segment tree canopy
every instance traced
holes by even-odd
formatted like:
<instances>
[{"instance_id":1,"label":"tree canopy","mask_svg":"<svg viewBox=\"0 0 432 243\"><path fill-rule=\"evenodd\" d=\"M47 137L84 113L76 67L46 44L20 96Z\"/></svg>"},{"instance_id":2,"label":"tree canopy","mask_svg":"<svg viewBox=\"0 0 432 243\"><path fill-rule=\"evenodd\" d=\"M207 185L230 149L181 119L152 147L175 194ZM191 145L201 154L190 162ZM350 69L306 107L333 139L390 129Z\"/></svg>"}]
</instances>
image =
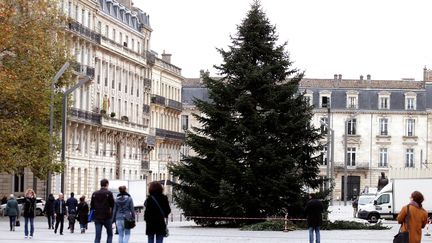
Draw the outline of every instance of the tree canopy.
<instances>
[{"instance_id":1,"label":"tree canopy","mask_svg":"<svg viewBox=\"0 0 432 243\"><path fill-rule=\"evenodd\" d=\"M303 78L303 73L292 67L292 62L285 48L287 43L279 44L275 26L271 25L259 2L254 2L246 17L238 27L236 36L231 37L232 43L227 50L218 49L223 58L223 63L216 67L221 78L204 77L204 83L208 90L211 101L195 100L195 105L202 114L196 116L201 126L188 135L186 143L195 151L196 155L186 156L181 163L170 167L171 172L178 177L180 182L175 188L175 197L178 204L184 211L186 215L198 216L264 217L282 214L284 209L289 209L301 201L306 187L316 188L320 182L318 178L320 157L315 155L322 149L318 141L322 135L311 125L312 108L298 89L299 81ZM213 224L214 220L196 219L199 224Z\"/></svg>"},{"instance_id":2,"label":"tree canopy","mask_svg":"<svg viewBox=\"0 0 432 243\"><path fill-rule=\"evenodd\" d=\"M59 69L69 58L69 50L65 36L64 19L58 8L58 1L50 0L1 0L0 5L0 123L0 172L22 172L24 168L29 168L39 178L45 178L48 171L61 171L61 165L56 161L58 150L57 139L54 138L54 150L50 149L49 123L50 117L51 83L54 76ZM53 133L58 135L60 116L56 108L56 125ZM56 107L60 105L61 95L56 91L55 100ZM60 89L64 83L64 79L56 84L56 90Z\"/></svg>"}]
</instances>

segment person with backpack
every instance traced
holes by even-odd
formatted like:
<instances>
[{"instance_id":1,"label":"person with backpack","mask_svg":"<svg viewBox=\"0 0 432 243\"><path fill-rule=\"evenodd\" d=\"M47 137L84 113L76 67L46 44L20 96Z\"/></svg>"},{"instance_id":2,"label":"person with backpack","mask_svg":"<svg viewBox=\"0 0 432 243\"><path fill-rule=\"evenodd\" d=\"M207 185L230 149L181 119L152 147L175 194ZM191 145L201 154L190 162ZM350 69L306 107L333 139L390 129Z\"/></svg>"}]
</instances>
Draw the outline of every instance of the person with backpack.
<instances>
[{"instance_id":1,"label":"person with backpack","mask_svg":"<svg viewBox=\"0 0 432 243\"><path fill-rule=\"evenodd\" d=\"M77 209L78 203L77 199L74 197L74 193L72 191L70 194L70 198L66 201L66 205L68 214L68 223L69 221L68 228L72 234L73 233L74 233L75 218L77 213Z\"/></svg>"},{"instance_id":2,"label":"person with backpack","mask_svg":"<svg viewBox=\"0 0 432 243\"><path fill-rule=\"evenodd\" d=\"M131 229L128 224L128 220L135 221L135 214L133 201L130 195L126 191L126 186L119 186L119 193L116 198L113 211L113 222L115 222L118 230L119 239L119 243L128 243L130 238L130 233Z\"/></svg>"}]
</instances>

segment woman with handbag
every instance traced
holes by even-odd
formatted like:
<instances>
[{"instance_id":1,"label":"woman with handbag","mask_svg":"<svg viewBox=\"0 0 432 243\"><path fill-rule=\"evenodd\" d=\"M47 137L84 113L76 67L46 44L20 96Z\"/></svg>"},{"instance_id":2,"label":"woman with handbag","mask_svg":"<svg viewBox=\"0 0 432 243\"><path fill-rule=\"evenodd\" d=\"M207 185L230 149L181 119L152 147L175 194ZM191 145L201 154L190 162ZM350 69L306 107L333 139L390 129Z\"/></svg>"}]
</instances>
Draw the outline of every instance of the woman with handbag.
<instances>
[{"instance_id":1,"label":"woman with handbag","mask_svg":"<svg viewBox=\"0 0 432 243\"><path fill-rule=\"evenodd\" d=\"M9 200L7 201L6 208L6 215L9 216L10 227L10 231L15 231L16 222L17 217L19 217L19 209L17 201L14 196L15 195L11 194ZM18 221L19 223L19 220Z\"/></svg>"},{"instance_id":2,"label":"woman with handbag","mask_svg":"<svg viewBox=\"0 0 432 243\"><path fill-rule=\"evenodd\" d=\"M396 235L399 236L407 236L404 232L408 232L409 237L409 243L420 243L421 241L422 228L427 224L428 214L426 210L422 208L422 203L424 200L423 194L418 191L414 191L411 195L411 202L407 205L402 208L397 218L399 224L402 224L400 230L401 234ZM399 240L396 236L394 242L403 242L403 240Z\"/></svg>"},{"instance_id":3,"label":"woman with handbag","mask_svg":"<svg viewBox=\"0 0 432 243\"><path fill-rule=\"evenodd\" d=\"M118 243L128 243L130 236L130 231L135 225L135 214L133 201L130 195L126 191L126 186L119 186L119 193L115 200L113 211L113 223L115 222L118 231L119 239Z\"/></svg>"},{"instance_id":4,"label":"woman with handbag","mask_svg":"<svg viewBox=\"0 0 432 243\"><path fill-rule=\"evenodd\" d=\"M168 236L167 221L168 216L171 212L167 196L163 194L163 188L161 184L156 181L152 181L149 186L149 195L145 202L144 207L145 205L144 219L146 222L146 233L148 236L148 243L154 243L155 238L157 243L163 243L163 238Z\"/></svg>"}]
</instances>

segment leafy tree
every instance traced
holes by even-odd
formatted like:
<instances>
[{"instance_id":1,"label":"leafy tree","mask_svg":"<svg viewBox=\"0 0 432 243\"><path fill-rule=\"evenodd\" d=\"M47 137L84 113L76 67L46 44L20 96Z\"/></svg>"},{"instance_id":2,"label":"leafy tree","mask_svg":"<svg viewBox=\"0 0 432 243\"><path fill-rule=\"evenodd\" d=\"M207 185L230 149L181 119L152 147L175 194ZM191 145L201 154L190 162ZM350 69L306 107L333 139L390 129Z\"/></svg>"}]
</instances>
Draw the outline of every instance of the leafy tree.
<instances>
[{"instance_id":1,"label":"leafy tree","mask_svg":"<svg viewBox=\"0 0 432 243\"><path fill-rule=\"evenodd\" d=\"M224 60L223 64L217 66L221 79L214 79L205 74L204 83L208 89L211 102L196 99L195 103L202 115L197 117L202 127L196 128L194 133L188 134L186 143L196 152L197 156L187 156L180 164L171 166L170 171L182 181L175 188L175 199L186 215L203 216L261 217L282 214L284 209L290 209L302 200L305 187L315 188L319 185L318 174L319 156L315 156L321 148L318 142L321 136L311 124L312 108L298 89L298 84L304 74L291 67L292 63L285 49L286 43L279 45L275 27L271 25L259 3L255 1L246 17L237 28L237 36L231 37L232 43L227 50L218 49ZM195 219L198 224L215 224L215 220Z\"/></svg>"},{"instance_id":2,"label":"leafy tree","mask_svg":"<svg viewBox=\"0 0 432 243\"><path fill-rule=\"evenodd\" d=\"M0 117L0 172L20 172L25 168L29 168L39 178L45 178L48 171L59 172L62 166L56 160L59 147L56 137L54 139L54 149L50 150L49 119L51 98L51 82L54 75L68 59L68 49L64 29L64 19L58 9L58 1L50 0L1 0L0 5ZM55 104L57 113L54 134L58 134L60 127L58 122L62 119L58 114L61 97L60 90L65 83L63 79L56 84Z\"/></svg>"}]
</instances>

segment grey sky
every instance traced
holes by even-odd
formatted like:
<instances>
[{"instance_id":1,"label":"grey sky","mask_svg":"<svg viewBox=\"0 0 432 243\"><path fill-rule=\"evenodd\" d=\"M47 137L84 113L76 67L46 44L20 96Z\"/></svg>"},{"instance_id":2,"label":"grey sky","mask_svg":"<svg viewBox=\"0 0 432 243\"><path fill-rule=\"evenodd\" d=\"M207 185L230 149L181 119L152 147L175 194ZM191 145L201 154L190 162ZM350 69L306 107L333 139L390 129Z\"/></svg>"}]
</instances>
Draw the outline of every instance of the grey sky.
<instances>
[{"instance_id":1,"label":"grey sky","mask_svg":"<svg viewBox=\"0 0 432 243\"><path fill-rule=\"evenodd\" d=\"M306 72L307 78L332 78L334 74L342 74L344 78L357 78L361 75L371 74L373 79L389 79L414 78L421 81L424 67L432 68L432 1L424 0L403 1L399 0L363 0L359 1L345 0L261 0L261 4L271 23L277 27L280 42L288 41L287 48L295 67ZM150 22L153 29L151 47L161 55L163 50L172 54L172 63L182 68L182 74L186 77L199 77L199 69L209 69L212 75L216 74L212 66L221 63L222 59L215 48L226 48L230 43L229 34L234 35L239 24L250 8L251 0L134 0L135 4L150 15Z\"/></svg>"}]
</instances>

